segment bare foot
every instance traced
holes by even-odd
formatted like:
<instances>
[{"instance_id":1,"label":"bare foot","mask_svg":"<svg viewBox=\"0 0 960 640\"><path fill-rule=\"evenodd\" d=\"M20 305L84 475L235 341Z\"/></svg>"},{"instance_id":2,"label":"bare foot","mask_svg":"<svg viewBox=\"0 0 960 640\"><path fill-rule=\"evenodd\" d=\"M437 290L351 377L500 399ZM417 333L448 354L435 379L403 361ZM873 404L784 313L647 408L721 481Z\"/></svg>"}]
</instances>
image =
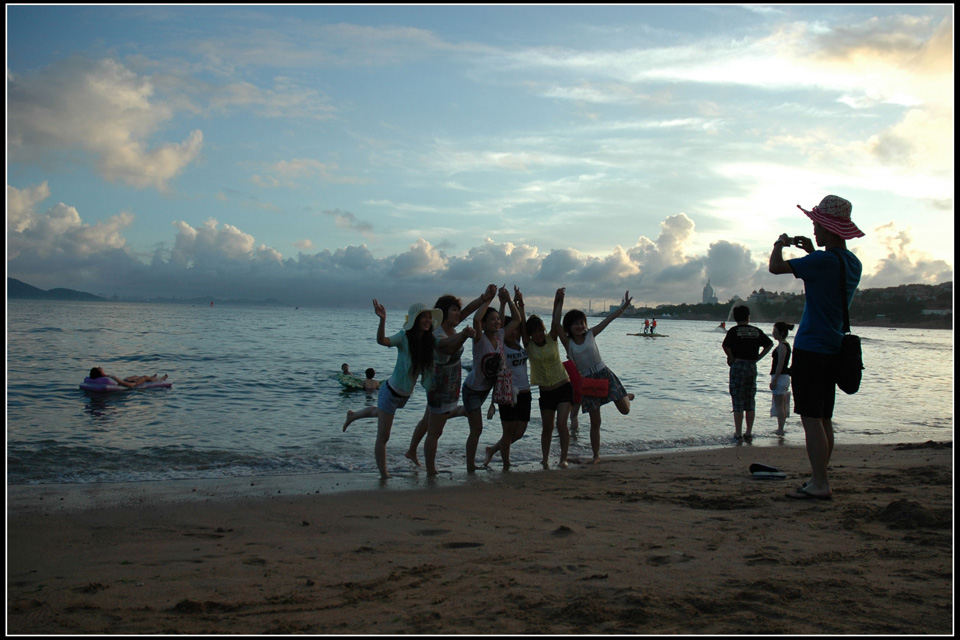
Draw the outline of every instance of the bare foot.
<instances>
[{"instance_id":1,"label":"bare foot","mask_svg":"<svg viewBox=\"0 0 960 640\"><path fill-rule=\"evenodd\" d=\"M439 475L438 469L434 468L432 469L428 469L427 472L427 476L430 477L435 477Z\"/></svg>"},{"instance_id":2,"label":"bare foot","mask_svg":"<svg viewBox=\"0 0 960 640\"><path fill-rule=\"evenodd\" d=\"M485 449L486 455L482 466L488 466L496 452L496 447L486 447Z\"/></svg>"},{"instance_id":3,"label":"bare foot","mask_svg":"<svg viewBox=\"0 0 960 640\"><path fill-rule=\"evenodd\" d=\"M632 402L634 399L636 394L630 393L627 395L627 398Z\"/></svg>"},{"instance_id":4,"label":"bare foot","mask_svg":"<svg viewBox=\"0 0 960 640\"><path fill-rule=\"evenodd\" d=\"M348 425L352 423L355 419L355 412L351 410L348 410L346 419L343 425L342 430L344 433L347 429Z\"/></svg>"},{"instance_id":5,"label":"bare foot","mask_svg":"<svg viewBox=\"0 0 960 640\"><path fill-rule=\"evenodd\" d=\"M592 457L591 464L598 464L600 463L600 459L599 456Z\"/></svg>"},{"instance_id":6,"label":"bare foot","mask_svg":"<svg viewBox=\"0 0 960 640\"><path fill-rule=\"evenodd\" d=\"M418 467L422 466L421 465L417 457L415 449L414 451L408 451L403 455L411 461Z\"/></svg>"},{"instance_id":7,"label":"bare foot","mask_svg":"<svg viewBox=\"0 0 960 640\"><path fill-rule=\"evenodd\" d=\"M548 459L543 459L545 460L542 460L541 464L544 469L549 469L549 463Z\"/></svg>"},{"instance_id":8,"label":"bare foot","mask_svg":"<svg viewBox=\"0 0 960 640\"><path fill-rule=\"evenodd\" d=\"M167 378L167 374L163 374L163 377L159 379L163 380L166 380Z\"/></svg>"}]
</instances>

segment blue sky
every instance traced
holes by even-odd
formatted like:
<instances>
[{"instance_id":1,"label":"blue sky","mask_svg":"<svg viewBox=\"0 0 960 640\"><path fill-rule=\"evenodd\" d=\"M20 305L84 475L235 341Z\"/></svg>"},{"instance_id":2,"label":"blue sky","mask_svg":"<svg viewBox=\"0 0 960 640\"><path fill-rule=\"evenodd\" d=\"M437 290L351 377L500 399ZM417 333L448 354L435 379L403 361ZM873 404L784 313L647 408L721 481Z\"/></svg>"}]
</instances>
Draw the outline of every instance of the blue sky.
<instances>
[{"instance_id":1,"label":"blue sky","mask_svg":"<svg viewBox=\"0 0 960 640\"><path fill-rule=\"evenodd\" d=\"M7 5L7 274L42 288L64 287L123 297L274 297L292 305L368 305L373 297L398 308L448 292L471 298L491 282L520 286L531 301L546 305L560 285L576 305L612 304L628 289L637 304L697 302L708 279L722 301L758 289L800 292L801 282L766 272L770 247L780 233L812 235L812 226L795 205L811 208L828 193L846 197L866 237L847 244L864 262L863 288L953 280L954 195L953 12L952 5L748 6L25 6Z\"/></svg>"}]
</instances>

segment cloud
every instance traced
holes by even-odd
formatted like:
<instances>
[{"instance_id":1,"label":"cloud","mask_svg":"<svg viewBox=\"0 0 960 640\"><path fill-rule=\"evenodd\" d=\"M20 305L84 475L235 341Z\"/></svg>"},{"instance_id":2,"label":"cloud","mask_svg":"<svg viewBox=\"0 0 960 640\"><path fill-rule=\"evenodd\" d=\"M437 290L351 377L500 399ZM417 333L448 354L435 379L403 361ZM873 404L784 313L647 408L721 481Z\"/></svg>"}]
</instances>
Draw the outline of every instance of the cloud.
<instances>
[{"instance_id":1,"label":"cloud","mask_svg":"<svg viewBox=\"0 0 960 640\"><path fill-rule=\"evenodd\" d=\"M196 159L203 145L203 133L195 129L181 142L162 143L151 147L151 142L162 125L173 117L173 110L158 97L150 79L138 76L118 62L108 59L95 62L76 57L58 62L34 75L20 77L8 75L8 152L17 161L38 161L44 152L71 152L79 150L93 155L95 166L104 178L140 188L151 187L164 190L168 182Z\"/></svg>"},{"instance_id":2,"label":"cloud","mask_svg":"<svg viewBox=\"0 0 960 640\"><path fill-rule=\"evenodd\" d=\"M373 231L373 227L370 223L359 220L353 213L342 211L338 209L330 211L322 211L321 215L333 218L335 225L340 228L357 231L366 236L371 236Z\"/></svg>"}]
</instances>

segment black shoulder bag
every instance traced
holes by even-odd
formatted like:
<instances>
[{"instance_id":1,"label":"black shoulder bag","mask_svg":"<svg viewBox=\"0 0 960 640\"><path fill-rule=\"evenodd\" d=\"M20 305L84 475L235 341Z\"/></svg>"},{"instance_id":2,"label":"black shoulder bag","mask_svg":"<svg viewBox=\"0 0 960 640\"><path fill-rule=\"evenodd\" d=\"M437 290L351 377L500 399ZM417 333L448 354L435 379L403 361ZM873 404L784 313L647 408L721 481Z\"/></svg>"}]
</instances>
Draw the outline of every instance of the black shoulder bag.
<instances>
[{"instance_id":1,"label":"black shoulder bag","mask_svg":"<svg viewBox=\"0 0 960 640\"><path fill-rule=\"evenodd\" d=\"M857 392L861 383L862 373L864 369L862 357L861 341L860 337L850 333L850 325L849 320L845 262L839 251L834 251L840 261L841 271L841 304L843 312L843 337L841 343L841 348L836 369L836 382L838 387L847 394L853 394Z\"/></svg>"}]
</instances>

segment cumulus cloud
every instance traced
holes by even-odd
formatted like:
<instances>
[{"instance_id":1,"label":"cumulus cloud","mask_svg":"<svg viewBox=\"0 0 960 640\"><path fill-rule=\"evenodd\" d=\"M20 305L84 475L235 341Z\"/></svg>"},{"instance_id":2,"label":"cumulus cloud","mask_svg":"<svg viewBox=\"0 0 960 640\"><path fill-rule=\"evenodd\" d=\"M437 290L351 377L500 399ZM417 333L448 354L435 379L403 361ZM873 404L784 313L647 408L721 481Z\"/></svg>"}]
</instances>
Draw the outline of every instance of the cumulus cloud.
<instances>
[{"instance_id":1,"label":"cumulus cloud","mask_svg":"<svg viewBox=\"0 0 960 640\"><path fill-rule=\"evenodd\" d=\"M168 182L196 159L203 146L203 133L194 129L183 141L151 144L161 126L173 117L173 109L156 95L155 87L149 78L139 76L118 62L108 59L95 62L75 57L58 62L34 75L21 77L8 75L8 151L12 158L21 161L37 161L45 151L73 152L78 150L93 155L95 166L104 178L140 188L149 187L165 189Z\"/></svg>"},{"instance_id":2,"label":"cumulus cloud","mask_svg":"<svg viewBox=\"0 0 960 640\"><path fill-rule=\"evenodd\" d=\"M373 297L395 308L404 308L413 301L432 302L441 292L473 297L489 283L521 286L531 310L548 309L556 287L567 287L570 306L586 306L591 299L617 300L628 289L637 304L699 302L703 285L709 279L722 302L760 288L801 292L802 284L795 279L767 273L767 254L755 255L743 244L727 241L712 242L704 255L691 249L697 241L694 221L684 213L672 215L662 221L657 239L640 236L632 247L615 246L605 255L591 255L569 247L544 250L532 245L497 241L491 238L461 254L449 255L422 236L399 254L377 257L365 244L311 252L312 246L302 245L298 256L285 258L276 249L257 243L253 235L212 218L196 226L182 220L175 222L172 248L159 247L147 264L127 248L122 232L134 219L131 213L120 213L95 224L84 223L78 210L61 202L43 211L41 205L51 194L45 183L21 189L8 186L8 275L42 288L65 287L86 291L142 297L276 298L289 304L366 306ZM891 224L872 230L872 235L888 252L876 266L865 264L863 287L893 286L903 282L937 283L952 280L952 266L911 249L911 231Z\"/></svg>"}]
</instances>

